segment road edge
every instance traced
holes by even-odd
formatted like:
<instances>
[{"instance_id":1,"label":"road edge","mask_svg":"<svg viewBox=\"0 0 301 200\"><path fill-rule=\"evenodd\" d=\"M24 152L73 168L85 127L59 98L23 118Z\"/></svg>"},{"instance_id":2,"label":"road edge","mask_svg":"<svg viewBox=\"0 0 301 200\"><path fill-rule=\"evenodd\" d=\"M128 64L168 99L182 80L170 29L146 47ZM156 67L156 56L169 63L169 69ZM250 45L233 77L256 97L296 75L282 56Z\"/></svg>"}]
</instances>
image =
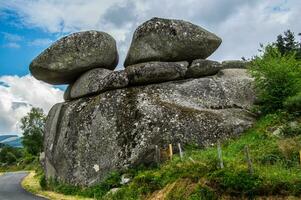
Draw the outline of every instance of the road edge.
<instances>
[{"instance_id":1,"label":"road edge","mask_svg":"<svg viewBox=\"0 0 301 200\"><path fill-rule=\"evenodd\" d=\"M26 177L25 176L21 182L21 184L22 188L31 193L40 197L53 200L62 200L60 199L69 200L92 200L94 199L81 197L75 196L65 195L61 194L51 191L42 190L41 186L40 186L38 178L35 177L36 173L33 171L29 171L29 173Z\"/></svg>"}]
</instances>

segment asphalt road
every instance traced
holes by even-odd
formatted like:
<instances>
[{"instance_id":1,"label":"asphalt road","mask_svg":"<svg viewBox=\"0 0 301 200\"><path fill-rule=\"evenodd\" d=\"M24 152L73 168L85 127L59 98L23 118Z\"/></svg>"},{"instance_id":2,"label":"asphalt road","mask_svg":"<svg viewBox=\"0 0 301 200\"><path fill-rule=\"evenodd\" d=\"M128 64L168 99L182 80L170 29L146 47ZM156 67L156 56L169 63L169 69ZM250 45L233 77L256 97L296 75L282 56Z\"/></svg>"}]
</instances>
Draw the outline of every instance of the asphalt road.
<instances>
[{"instance_id":1,"label":"asphalt road","mask_svg":"<svg viewBox=\"0 0 301 200\"><path fill-rule=\"evenodd\" d=\"M2 175L0 175L0 200L47 200L44 198L38 197L28 192L21 187L21 182L24 177L29 173L26 172L15 172L11 173L6 173Z\"/></svg>"}]
</instances>

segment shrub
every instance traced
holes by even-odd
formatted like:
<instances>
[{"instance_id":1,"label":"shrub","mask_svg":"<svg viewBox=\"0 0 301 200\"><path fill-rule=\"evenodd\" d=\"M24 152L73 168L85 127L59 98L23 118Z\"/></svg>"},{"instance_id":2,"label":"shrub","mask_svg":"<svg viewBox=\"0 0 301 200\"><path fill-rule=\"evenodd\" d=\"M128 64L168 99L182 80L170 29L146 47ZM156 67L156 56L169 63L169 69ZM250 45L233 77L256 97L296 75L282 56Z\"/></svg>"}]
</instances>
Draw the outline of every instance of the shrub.
<instances>
[{"instance_id":1,"label":"shrub","mask_svg":"<svg viewBox=\"0 0 301 200\"><path fill-rule=\"evenodd\" d=\"M7 164L12 164L16 162L17 160L16 156L11 152L8 152L6 155L6 160Z\"/></svg>"},{"instance_id":2,"label":"shrub","mask_svg":"<svg viewBox=\"0 0 301 200\"><path fill-rule=\"evenodd\" d=\"M297 115L301 115L301 92L298 93L294 96L287 98L285 102L284 101L284 106L289 112L294 114Z\"/></svg>"},{"instance_id":3,"label":"shrub","mask_svg":"<svg viewBox=\"0 0 301 200\"><path fill-rule=\"evenodd\" d=\"M198 186L195 191L196 192L194 192L190 195L188 199L191 200L217 200L218 198L214 191L213 191L209 188L208 187L204 187Z\"/></svg>"},{"instance_id":4,"label":"shrub","mask_svg":"<svg viewBox=\"0 0 301 200\"><path fill-rule=\"evenodd\" d=\"M8 146L6 146L2 148L0 152L0 163L4 163L8 165L10 165L16 163L17 160L22 157L22 153L20 149Z\"/></svg>"},{"instance_id":5,"label":"shrub","mask_svg":"<svg viewBox=\"0 0 301 200\"><path fill-rule=\"evenodd\" d=\"M239 194L243 194L256 193L258 188L260 188L262 183L262 179L255 174L254 175L250 175L247 171L234 171L230 169L224 169L213 173L210 178L212 182L217 184L223 193L226 192L235 195Z\"/></svg>"},{"instance_id":6,"label":"shrub","mask_svg":"<svg viewBox=\"0 0 301 200\"><path fill-rule=\"evenodd\" d=\"M255 89L256 89L261 111L265 114L274 112L278 110L283 109L285 100L286 100L290 97L294 96L300 91L301 81L301 61L296 60L294 53L282 55L273 45L269 45L263 49L263 55L257 56L251 61L250 66L250 70L252 75L255 79Z\"/></svg>"},{"instance_id":7,"label":"shrub","mask_svg":"<svg viewBox=\"0 0 301 200\"><path fill-rule=\"evenodd\" d=\"M43 174L40 178L39 183L40 185L43 190L47 189L47 185L46 176Z\"/></svg>"}]
</instances>

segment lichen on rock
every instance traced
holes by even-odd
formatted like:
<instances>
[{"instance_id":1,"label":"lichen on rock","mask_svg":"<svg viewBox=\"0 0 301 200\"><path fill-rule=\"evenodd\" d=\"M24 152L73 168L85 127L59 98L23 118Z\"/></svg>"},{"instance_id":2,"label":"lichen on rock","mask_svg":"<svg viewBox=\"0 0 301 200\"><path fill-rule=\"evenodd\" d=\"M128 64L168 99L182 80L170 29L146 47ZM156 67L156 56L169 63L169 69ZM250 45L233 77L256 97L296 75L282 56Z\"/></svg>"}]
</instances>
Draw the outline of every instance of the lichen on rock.
<instances>
[{"instance_id":1,"label":"lichen on rock","mask_svg":"<svg viewBox=\"0 0 301 200\"><path fill-rule=\"evenodd\" d=\"M154 162L154 146L158 145L162 147L170 143L196 144L202 147L210 145L218 140L235 136L251 126L254 120L249 110L254 100L252 88L252 80L246 73L245 69L236 69L246 76L237 77L226 74L194 79L189 79L135 87L129 87L121 89L107 91L97 95L59 104L54 107L49 114L46 127L45 140L45 151L49 166L53 166L54 170L46 170L46 176L54 177L71 184L80 185L92 185L104 179L111 171L125 169L141 164L148 164ZM95 171L95 165L99 166L99 171Z\"/></svg>"}]
</instances>

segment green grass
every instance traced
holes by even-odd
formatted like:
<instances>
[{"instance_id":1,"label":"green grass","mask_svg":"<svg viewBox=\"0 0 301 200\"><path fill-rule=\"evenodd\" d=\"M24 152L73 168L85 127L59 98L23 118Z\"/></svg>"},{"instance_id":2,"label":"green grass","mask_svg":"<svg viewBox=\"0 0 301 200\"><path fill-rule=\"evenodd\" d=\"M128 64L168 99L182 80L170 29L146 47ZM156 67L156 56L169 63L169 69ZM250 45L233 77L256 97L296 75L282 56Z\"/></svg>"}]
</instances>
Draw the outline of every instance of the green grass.
<instances>
[{"instance_id":1,"label":"green grass","mask_svg":"<svg viewBox=\"0 0 301 200\"><path fill-rule=\"evenodd\" d=\"M132 175L133 179L128 185L122 186L119 184L120 178L120 173L114 173L103 183L97 186L86 188L80 188L66 185L56 182L52 182L48 185L48 189L67 194L73 194L100 199L143 199L173 183L183 180L189 180L190 185L176 186L185 192L185 187L195 188L189 194L183 197L183 192L178 191L174 188L169 189L170 194L167 194L166 199L199 199L217 199L217 196L227 195L232 196L267 195L301 195L301 168L299 162L299 154L301 139L301 133L290 136L274 136L272 133L276 128L288 123L291 119L287 114L279 114L267 115L258 121L255 126L238 138L225 141L222 146L224 166L224 169L219 169L219 164L217 156L217 150L215 146L205 149L197 149L192 146L185 147L185 155L183 161L177 156L171 161L165 163L158 167L149 168L132 169L125 173ZM244 151L245 145L248 145L253 164L254 172L253 176L249 173ZM110 189L117 187L121 188L115 194L106 194ZM195 162L191 161L192 158Z\"/></svg>"}]
</instances>

